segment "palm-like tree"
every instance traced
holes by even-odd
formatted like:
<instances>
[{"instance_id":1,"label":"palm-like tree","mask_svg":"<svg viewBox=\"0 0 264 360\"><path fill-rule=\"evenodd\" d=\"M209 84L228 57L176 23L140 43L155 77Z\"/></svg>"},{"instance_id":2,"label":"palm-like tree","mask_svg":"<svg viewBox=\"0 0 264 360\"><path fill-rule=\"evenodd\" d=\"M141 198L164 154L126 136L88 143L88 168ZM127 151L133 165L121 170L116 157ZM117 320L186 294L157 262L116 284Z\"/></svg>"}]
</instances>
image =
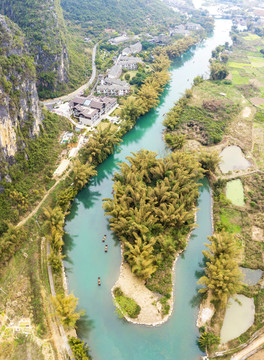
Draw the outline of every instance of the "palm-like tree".
<instances>
[{"instance_id":1,"label":"palm-like tree","mask_svg":"<svg viewBox=\"0 0 264 360\"><path fill-rule=\"evenodd\" d=\"M89 161L92 164L97 165L103 162L109 155L113 153L115 146L119 144L122 140L118 136L115 131L111 130L112 124L108 124L110 125L103 129L99 129L97 133L93 134L93 135L82 151L82 155L85 161Z\"/></svg>"},{"instance_id":2,"label":"palm-like tree","mask_svg":"<svg viewBox=\"0 0 264 360\"><path fill-rule=\"evenodd\" d=\"M209 250L203 251L204 256L208 261L206 262L205 275L199 279L198 283L206 287L199 290L202 293L209 291L211 292L213 299L219 301L220 305L224 307L227 302L229 297L236 294L241 289L242 283L241 281L242 275L238 265L238 259L240 252L237 243L237 241L233 234L222 232L209 237L211 244L206 244Z\"/></svg>"},{"instance_id":3,"label":"palm-like tree","mask_svg":"<svg viewBox=\"0 0 264 360\"><path fill-rule=\"evenodd\" d=\"M184 248L186 234L193 225L195 203L197 199L199 186L197 180L201 177L203 172L199 163L195 157L189 154L182 153L172 154L164 159L157 159L157 153L142 150L137 153L133 153L127 159L129 163L120 164L120 172L114 175L114 195L112 199L104 199L104 207L106 214L110 216L110 227L118 236L125 246L125 256L133 271L137 276L147 279L156 271L158 263L169 257L174 255L176 250Z\"/></svg>"},{"instance_id":4,"label":"palm-like tree","mask_svg":"<svg viewBox=\"0 0 264 360\"><path fill-rule=\"evenodd\" d=\"M124 254L131 267L132 272L136 274L137 276L146 280L156 271L157 267L155 263L155 258L153 254L153 247L156 242L155 238L151 238L149 242L147 242L145 236L143 241L140 236L136 236L136 240L134 245L132 245L128 242L125 243L125 245L128 249Z\"/></svg>"},{"instance_id":5,"label":"palm-like tree","mask_svg":"<svg viewBox=\"0 0 264 360\"><path fill-rule=\"evenodd\" d=\"M139 99L136 98L131 96L129 97L123 101L121 108L121 118L127 121L131 121L133 123L135 122L137 118L141 115L141 104L139 100Z\"/></svg>"},{"instance_id":6,"label":"palm-like tree","mask_svg":"<svg viewBox=\"0 0 264 360\"><path fill-rule=\"evenodd\" d=\"M45 216L46 220L45 222L49 229L51 233L55 230L54 229L60 232L63 232L64 216L64 215L60 207L58 206L52 209L49 205L48 207L47 207L43 210L44 218Z\"/></svg>"},{"instance_id":7,"label":"palm-like tree","mask_svg":"<svg viewBox=\"0 0 264 360\"><path fill-rule=\"evenodd\" d=\"M88 181L89 181L90 177L95 176L97 175L97 171L95 170L94 166L87 164L83 164L78 160L77 159L74 163L73 172L73 181L75 189L79 191L80 190L85 186Z\"/></svg>"},{"instance_id":8,"label":"palm-like tree","mask_svg":"<svg viewBox=\"0 0 264 360\"><path fill-rule=\"evenodd\" d=\"M84 313L83 311L79 312L75 311L77 306L78 300L79 299L75 298L73 294L70 294L66 296L59 294L57 296L52 298L52 300L55 306L56 312L63 324L68 328L73 328L76 326L76 322Z\"/></svg>"}]
</instances>

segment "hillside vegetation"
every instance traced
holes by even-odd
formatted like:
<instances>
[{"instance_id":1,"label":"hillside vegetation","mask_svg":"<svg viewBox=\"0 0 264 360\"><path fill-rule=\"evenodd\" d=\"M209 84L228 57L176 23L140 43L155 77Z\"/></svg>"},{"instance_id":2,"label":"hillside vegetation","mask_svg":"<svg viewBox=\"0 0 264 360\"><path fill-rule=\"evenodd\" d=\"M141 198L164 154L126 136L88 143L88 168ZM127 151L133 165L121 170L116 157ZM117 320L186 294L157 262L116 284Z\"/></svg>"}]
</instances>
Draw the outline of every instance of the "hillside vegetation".
<instances>
[{"instance_id":1,"label":"hillside vegetation","mask_svg":"<svg viewBox=\"0 0 264 360\"><path fill-rule=\"evenodd\" d=\"M85 53L85 44L83 40L80 43L80 38L76 37L76 33L70 34L65 24L62 11L60 4L60 0L29 0L25 1L17 0L3 0L1 3L0 12L8 17L20 27L25 34L29 47L30 52L34 57L37 73L37 81L39 96L43 98L53 97L59 95L80 84L87 76L88 59Z\"/></svg>"},{"instance_id":2,"label":"hillside vegetation","mask_svg":"<svg viewBox=\"0 0 264 360\"><path fill-rule=\"evenodd\" d=\"M145 28L150 28L155 22L155 26L167 26L171 23L175 23L180 17L160 1L156 0L132 0L128 1L124 0L96 0L92 1L84 0L80 0L77 2L74 0L62 0L61 3L65 13L65 17L81 27L87 31L87 33L97 36L106 28L112 28L117 30L124 29L129 29L137 33L139 31Z\"/></svg>"}]
</instances>

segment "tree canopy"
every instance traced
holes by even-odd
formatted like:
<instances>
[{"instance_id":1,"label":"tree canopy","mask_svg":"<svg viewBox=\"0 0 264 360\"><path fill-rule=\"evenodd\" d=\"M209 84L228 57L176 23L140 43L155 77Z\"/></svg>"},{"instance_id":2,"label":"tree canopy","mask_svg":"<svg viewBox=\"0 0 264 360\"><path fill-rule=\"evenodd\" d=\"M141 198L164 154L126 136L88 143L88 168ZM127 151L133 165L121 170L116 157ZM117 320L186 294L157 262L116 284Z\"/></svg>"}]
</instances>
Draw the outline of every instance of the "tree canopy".
<instances>
[{"instance_id":1,"label":"tree canopy","mask_svg":"<svg viewBox=\"0 0 264 360\"><path fill-rule=\"evenodd\" d=\"M205 244L209 250L202 251L206 259L205 275L199 279L198 284L206 286L198 291L202 293L210 291L214 300L218 301L223 307L227 302L229 297L236 294L241 289L242 283L241 281L242 275L238 265L238 259L240 254L240 250L238 246L237 240L233 234L222 231L221 233L217 233L210 237L209 236L210 244Z\"/></svg>"},{"instance_id":2,"label":"tree canopy","mask_svg":"<svg viewBox=\"0 0 264 360\"><path fill-rule=\"evenodd\" d=\"M127 157L129 164L125 162L120 165L120 171L114 175L114 199L105 199L103 205L107 215L110 215L110 227L118 236L124 246L124 255L126 260L130 265L133 273L144 279L148 279L156 271L159 264L167 257L174 257L176 251L184 248L186 235L193 225L194 215L199 185L196 181L202 177L202 170L199 163L192 155L180 152L174 153L163 159L157 159L157 153L142 150Z\"/></svg>"}]
</instances>

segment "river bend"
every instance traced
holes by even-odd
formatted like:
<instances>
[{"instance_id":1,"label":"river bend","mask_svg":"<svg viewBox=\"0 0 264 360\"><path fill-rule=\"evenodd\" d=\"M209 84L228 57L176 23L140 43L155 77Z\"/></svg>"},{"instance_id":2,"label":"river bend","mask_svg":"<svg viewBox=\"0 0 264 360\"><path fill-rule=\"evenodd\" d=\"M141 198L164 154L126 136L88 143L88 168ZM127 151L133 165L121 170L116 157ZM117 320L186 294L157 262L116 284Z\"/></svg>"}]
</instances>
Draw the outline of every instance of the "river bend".
<instances>
[{"instance_id":1,"label":"river bend","mask_svg":"<svg viewBox=\"0 0 264 360\"><path fill-rule=\"evenodd\" d=\"M98 175L92 179L90 185L78 194L66 219L65 252L67 256L65 263L69 284L69 290L74 292L75 296L79 298L79 308L85 309L88 319L85 327L81 326L79 335L88 342L94 360L196 360L200 358L201 353L196 344L198 330L195 325L198 309L195 302L197 275L202 258L202 253L207 236L212 233L210 188L205 180L200 192L197 219L198 227L194 230L186 251L177 261L175 276L175 301L173 314L167 323L155 328L129 324L116 316L110 290L118 277L121 260L120 247L109 228L107 219L102 208L102 199L111 196L113 174L118 168L118 163L124 161L126 156L143 148L149 150L156 151L160 156L164 156L167 150L162 139L162 127L163 116L184 93L186 89L190 88L194 77L201 75L208 76L208 66L212 51L217 46L230 40L229 35L232 23L228 20L216 20L215 29L213 35L176 60L171 67L171 80L161 97L159 106L138 120L134 129L124 136L121 151L113 154L102 164L98 168ZM104 246L101 240L104 234L107 234L108 253L104 254ZM97 276L102 278L102 287L97 286Z\"/></svg>"}]
</instances>

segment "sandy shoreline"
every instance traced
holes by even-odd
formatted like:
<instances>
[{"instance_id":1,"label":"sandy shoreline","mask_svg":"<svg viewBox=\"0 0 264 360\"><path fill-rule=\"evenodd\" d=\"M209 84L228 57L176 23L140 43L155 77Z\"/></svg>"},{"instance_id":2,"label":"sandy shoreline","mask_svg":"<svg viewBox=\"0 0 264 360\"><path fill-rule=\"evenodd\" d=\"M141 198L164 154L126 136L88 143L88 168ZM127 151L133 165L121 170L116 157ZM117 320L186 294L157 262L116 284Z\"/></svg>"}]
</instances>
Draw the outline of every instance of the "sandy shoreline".
<instances>
[{"instance_id":1,"label":"sandy shoreline","mask_svg":"<svg viewBox=\"0 0 264 360\"><path fill-rule=\"evenodd\" d=\"M123 247L121 244L121 253L122 261L120 267L120 273L118 279L112 288L111 291L113 299L115 299L113 292L114 288L120 287L125 296L129 297L135 300L138 305L140 305L141 309L139 316L135 319L125 316L124 317L128 322L139 325L152 326L157 326L166 322L172 315L174 308L175 285L175 281L172 281L173 285L170 299L168 299L167 303L170 307L169 313L162 317L162 307L159 301L162 297L162 295L153 292L146 288L144 280L138 278L132 273L129 265L124 260L123 251ZM175 267L179 256L183 251L177 253L174 261L171 273L172 279L175 280ZM193 228L187 236L187 244L191 236ZM195 224L197 220L196 208L195 215ZM119 308L118 304L115 305Z\"/></svg>"}]
</instances>

